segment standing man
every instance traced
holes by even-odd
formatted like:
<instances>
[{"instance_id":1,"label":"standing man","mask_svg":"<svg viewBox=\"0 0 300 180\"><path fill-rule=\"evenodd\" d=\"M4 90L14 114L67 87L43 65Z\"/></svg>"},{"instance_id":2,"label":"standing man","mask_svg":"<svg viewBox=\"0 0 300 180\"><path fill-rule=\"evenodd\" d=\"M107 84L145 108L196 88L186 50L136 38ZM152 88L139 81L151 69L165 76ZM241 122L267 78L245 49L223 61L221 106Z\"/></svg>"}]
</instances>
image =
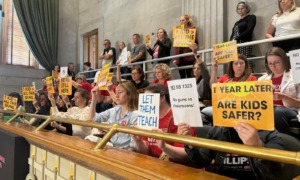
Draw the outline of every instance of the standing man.
<instances>
[{"instance_id":1,"label":"standing man","mask_svg":"<svg viewBox=\"0 0 300 180\"><path fill-rule=\"evenodd\" d=\"M76 75L74 71L75 67L74 63L70 62L68 65L68 75L72 77L72 80L75 80L75 75Z\"/></svg>"},{"instance_id":2,"label":"standing man","mask_svg":"<svg viewBox=\"0 0 300 180\"><path fill-rule=\"evenodd\" d=\"M87 81L87 82L92 83L93 83L93 80L89 80L89 78L94 78L95 77L95 73L97 72L88 72L86 73L85 73ZM84 62L84 71L89 71L93 70L91 67L91 63L89 62Z\"/></svg>"},{"instance_id":3,"label":"standing man","mask_svg":"<svg viewBox=\"0 0 300 180\"><path fill-rule=\"evenodd\" d=\"M99 56L99 59L102 60L102 66L103 68L106 64L111 63L113 64L114 53L112 47L111 49L111 44L110 40L106 39L105 39L103 43L104 49L103 54L102 52ZM112 72L112 68L110 71Z\"/></svg>"},{"instance_id":4,"label":"standing man","mask_svg":"<svg viewBox=\"0 0 300 180\"><path fill-rule=\"evenodd\" d=\"M144 44L140 43L140 35L138 34L134 34L133 33L132 38L134 44L134 48L131 51L131 55L128 56L128 64L132 63L137 62L145 61L146 59L146 46ZM143 68L143 64L140 64L142 68Z\"/></svg>"}]
</instances>

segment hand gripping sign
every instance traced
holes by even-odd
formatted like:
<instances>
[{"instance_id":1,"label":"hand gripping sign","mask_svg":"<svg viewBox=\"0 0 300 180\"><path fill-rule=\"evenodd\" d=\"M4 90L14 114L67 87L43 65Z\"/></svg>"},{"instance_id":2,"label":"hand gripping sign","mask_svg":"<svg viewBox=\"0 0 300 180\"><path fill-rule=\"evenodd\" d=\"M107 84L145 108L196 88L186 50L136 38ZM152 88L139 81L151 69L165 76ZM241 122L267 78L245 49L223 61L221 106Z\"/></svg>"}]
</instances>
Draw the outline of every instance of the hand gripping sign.
<instances>
[{"instance_id":1,"label":"hand gripping sign","mask_svg":"<svg viewBox=\"0 0 300 180\"><path fill-rule=\"evenodd\" d=\"M272 81L252 81L250 82L222 83L216 83L212 85L212 97L213 119L213 125L216 126L234 127L238 122L245 122L252 125L255 128L259 130L274 130L274 119L273 100L273 96Z\"/></svg>"}]
</instances>

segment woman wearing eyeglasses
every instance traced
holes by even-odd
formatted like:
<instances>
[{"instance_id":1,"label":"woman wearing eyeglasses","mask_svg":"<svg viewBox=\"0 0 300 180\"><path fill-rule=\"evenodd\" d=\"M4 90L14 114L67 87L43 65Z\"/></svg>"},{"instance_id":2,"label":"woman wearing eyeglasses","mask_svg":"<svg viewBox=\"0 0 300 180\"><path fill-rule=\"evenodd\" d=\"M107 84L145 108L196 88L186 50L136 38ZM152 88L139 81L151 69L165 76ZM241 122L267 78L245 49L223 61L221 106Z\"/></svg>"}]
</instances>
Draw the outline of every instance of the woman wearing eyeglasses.
<instances>
[{"instance_id":1,"label":"woman wearing eyeglasses","mask_svg":"<svg viewBox=\"0 0 300 180\"><path fill-rule=\"evenodd\" d=\"M289 120L296 118L298 114L297 110L300 109L300 85L293 82L293 78L289 68L291 68L289 59L283 49L277 47L273 47L266 53L265 58L265 65L267 72L267 74L259 78L259 80L272 80L273 86L274 96L274 108L275 128L280 132L293 135L290 132Z\"/></svg>"},{"instance_id":2,"label":"woman wearing eyeglasses","mask_svg":"<svg viewBox=\"0 0 300 180\"><path fill-rule=\"evenodd\" d=\"M251 15L249 14L251 10L250 5L249 7L248 3L242 1L237 4L236 9L237 14L240 15L240 20L237 21L234 25L230 39L231 40L236 40L238 44L239 43L242 43L252 41L252 36L254 28L256 24L256 17L255 15ZM244 47L239 47L238 49L238 53L241 54L245 55L247 57L251 56L252 46L246 46Z\"/></svg>"}]
</instances>

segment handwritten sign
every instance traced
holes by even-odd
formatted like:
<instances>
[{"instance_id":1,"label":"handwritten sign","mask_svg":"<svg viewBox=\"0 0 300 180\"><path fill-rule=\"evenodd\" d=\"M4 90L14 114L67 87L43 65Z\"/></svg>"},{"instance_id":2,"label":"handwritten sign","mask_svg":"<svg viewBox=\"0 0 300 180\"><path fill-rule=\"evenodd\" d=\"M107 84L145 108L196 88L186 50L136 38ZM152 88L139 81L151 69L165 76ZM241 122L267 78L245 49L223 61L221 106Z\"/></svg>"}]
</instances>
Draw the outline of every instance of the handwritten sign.
<instances>
[{"instance_id":1,"label":"handwritten sign","mask_svg":"<svg viewBox=\"0 0 300 180\"><path fill-rule=\"evenodd\" d=\"M293 82L296 84L300 83L300 77L299 79L300 75L300 49L297 50L289 51L290 62L291 66L291 70L293 78Z\"/></svg>"},{"instance_id":2,"label":"handwritten sign","mask_svg":"<svg viewBox=\"0 0 300 180\"><path fill-rule=\"evenodd\" d=\"M273 90L271 81L254 81L250 82L223 83L217 83L213 84L212 89L212 104L214 120L214 126L219 126L234 127L237 122L245 122L260 130L274 130L274 122L273 99Z\"/></svg>"},{"instance_id":3,"label":"handwritten sign","mask_svg":"<svg viewBox=\"0 0 300 180\"><path fill-rule=\"evenodd\" d=\"M60 76L61 78L65 78L68 73L68 67L60 67Z\"/></svg>"},{"instance_id":4,"label":"handwritten sign","mask_svg":"<svg viewBox=\"0 0 300 180\"><path fill-rule=\"evenodd\" d=\"M149 34L148 33L145 37L145 44L147 45L151 45L151 41L150 38L151 40L151 35Z\"/></svg>"},{"instance_id":5,"label":"handwritten sign","mask_svg":"<svg viewBox=\"0 0 300 180\"><path fill-rule=\"evenodd\" d=\"M57 79L59 78L60 74L59 72L52 70L52 78L56 80Z\"/></svg>"},{"instance_id":6,"label":"handwritten sign","mask_svg":"<svg viewBox=\"0 0 300 180\"><path fill-rule=\"evenodd\" d=\"M107 77L107 82L110 81L112 81L113 73L109 73L109 75ZM107 86L102 86L97 89L101 90L107 90Z\"/></svg>"},{"instance_id":7,"label":"handwritten sign","mask_svg":"<svg viewBox=\"0 0 300 180\"><path fill-rule=\"evenodd\" d=\"M174 28L173 26L173 36L174 40L173 43L173 47L189 47L191 43L192 44L195 43L196 35L196 29L194 29L182 28L182 26L178 27L179 26L175 26Z\"/></svg>"},{"instance_id":8,"label":"handwritten sign","mask_svg":"<svg viewBox=\"0 0 300 180\"><path fill-rule=\"evenodd\" d=\"M17 108L17 103L18 99L17 98L5 95L4 94L3 103L3 107L8 110L16 110Z\"/></svg>"},{"instance_id":9,"label":"handwritten sign","mask_svg":"<svg viewBox=\"0 0 300 180\"><path fill-rule=\"evenodd\" d=\"M235 61L233 60L238 60L238 57L237 44L235 40L233 41L231 41L218 44L213 45L213 53L215 58L219 63L222 62L222 63L226 62Z\"/></svg>"},{"instance_id":10,"label":"handwritten sign","mask_svg":"<svg viewBox=\"0 0 300 180\"><path fill-rule=\"evenodd\" d=\"M24 102L25 101L33 101L33 100L35 97L35 90L34 86L29 86L25 87L22 87L22 93Z\"/></svg>"},{"instance_id":11,"label":"handwritten sign","mask_svg":"<svg viewBox=\"0 0 300 180\"><path fill-rule=\"evenodd\" d=\"M199 103L198 98L197 87L195 78L191 78L187 79L183 79L179 80L168 81L168 89L169 89L171 105L173 113L174 120L174 124L177 125L181 122L184 122L188 124L193 127L202 127L203 125L201 117Z\"/></svg>"},{"instance_id":12,"label":"handwritten sign","mask_svg":"<svg viewBox=\"0 0 300 180\"><path fill-rule=\"evenodd\" d=\"M158 129L159 127L159 110L160 94L139 94L138 117L138 127L145 129L151 130L152 129Z\"/></svg>"},{"instance_id":13,"label":"handwritten sign","mask_svg":"<svg viewBox=\"0 0 300 180\"><path fill-rule=\"evenodd\" d=\"M128 64L128 58L127 47L125 47L122 51L119 57L120 63L121 65Z\"/></svg>"},{"instance_id":14,"label":"handwritten sign","mask_svg":"<svg viewBox=\"0 0 300 180\"><path fill-rule=\"evenodd\" d=\"M112 63L109 63L103 66L101 71L99 75L98 76L98 81L97 79L98 87L105 86L107 81L107 76L109 75L109 71Z\"/></svg>"},{"instance_id":15,"label":"handwritten sign","mask_svg":"<svg viewBox=\"0 0 300 180\"><path fill-rule=\"evenodd\" d=\"M53 80L51 76L50 76L46 78L46 84L48 93L55 94L55 89L53 84Z\"/></svg>"},{"instance_id":16,"label":"handwritten sign","mask_svg":"<svg viewBox=\"0 0 300 180\"><path fill-rule=\"evenodd\" d=\"M67 78L62 78L60 79L59 88L59 95L72 95L72 78L70 77L65 77Z\"/></svg>"}]
</instances>

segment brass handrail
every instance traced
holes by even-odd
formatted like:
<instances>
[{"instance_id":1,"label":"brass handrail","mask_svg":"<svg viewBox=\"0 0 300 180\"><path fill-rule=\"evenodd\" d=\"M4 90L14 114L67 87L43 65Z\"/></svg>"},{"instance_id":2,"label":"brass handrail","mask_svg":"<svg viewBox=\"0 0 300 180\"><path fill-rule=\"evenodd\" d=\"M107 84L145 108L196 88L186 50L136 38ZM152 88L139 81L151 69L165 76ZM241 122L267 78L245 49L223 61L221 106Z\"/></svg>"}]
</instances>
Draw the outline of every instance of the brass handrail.
<instances>
[{"instance_id":1,"label":"brass handrail","mask_svg":"<svg viewBox=\"0 0 300 180\"><path fill-rule=\"evenodd\" d=\"M42 119L49 119L43 123L43 124L36 128L35 132L39 132L37 131L40 130L52 121L55 121L78 125L109 130L107 134L104 137L96 146L93 150L97 150L102 149L114 134L119 132L124 133L141 136L145 136L166 141L175 142L189 145L223 152L232 153L258 158L268 160L280 162L300 166L300 152L294 152L282 150L260 147L256 147L248 146L240 144L221 141L180 135L161 132L156 132L134 128L121 126L116 124L105 124L101 123L80 121L76 120L72 120L61 118L32 114L2 110L0 108L0 113L16 114L13 118L21 115L34 117Z\"/></svg>"}]
</instances>

